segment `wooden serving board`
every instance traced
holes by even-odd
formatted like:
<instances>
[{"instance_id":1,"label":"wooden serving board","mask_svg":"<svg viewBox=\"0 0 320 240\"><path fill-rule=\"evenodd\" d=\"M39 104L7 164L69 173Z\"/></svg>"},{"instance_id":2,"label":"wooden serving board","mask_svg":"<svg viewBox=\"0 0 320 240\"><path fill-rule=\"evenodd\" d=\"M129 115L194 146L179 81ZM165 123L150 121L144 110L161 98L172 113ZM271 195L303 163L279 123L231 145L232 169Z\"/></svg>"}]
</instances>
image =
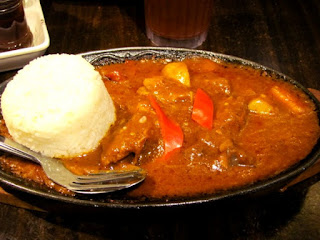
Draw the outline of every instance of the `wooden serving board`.
<instances>
[{"instance_id":1,"label":"wooden serving board","mask_svg":"<svg viewBox=\"0 0 320 240\"><path fill-rule=\"evenodd\" d=\"M42 209L32 205L31 204L24 201L16 197L12 194L7 192L2 188L0 186L0 203L8 204L14 206L31 210L40 211L44 211Z\"/></svg>"},{"instance_id":2,"label":"wooden serving board","mask_svg":"<svg viewBox=\"0 0 320 240\"><path fill-rule=\"evenodd\" d=\"M18 198L12 194L7 192L2 188L0 186L0 203L8 204L14 206L31 210L40 211L46 211L38 207L32 205ZM280 190L280 191L284 191L291 186L311 177L319 173L320 173L320 158L313 166L309 168L304 172L292 181L287 185L281 189Z\"/></svg>"}]
</instances>

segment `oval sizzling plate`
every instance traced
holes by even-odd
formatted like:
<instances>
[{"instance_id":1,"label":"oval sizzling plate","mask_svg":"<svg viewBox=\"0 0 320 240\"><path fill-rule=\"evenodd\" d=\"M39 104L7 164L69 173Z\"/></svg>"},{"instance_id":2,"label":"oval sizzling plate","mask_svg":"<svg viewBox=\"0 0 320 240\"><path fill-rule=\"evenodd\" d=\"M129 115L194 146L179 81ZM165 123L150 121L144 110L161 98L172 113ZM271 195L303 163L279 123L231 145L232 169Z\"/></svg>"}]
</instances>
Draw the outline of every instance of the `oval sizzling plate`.
<instances>
[{"instance_id":1,"label":"oval sizzling plate","mask_svg":"<svg viewBox=\"0 0 320 240\"><path fill-rule=\"evenodd\" d=\"M81 195L71 196L65 196L41 186L32 183L0 170L0 181L13 189L35 195L45 199L55 200L69 204L75 205L96 207L125 209L136 208L182 206L200 204L236 197L247 196L258 194L263 194L280 189L305 170L316 162L320 155L320 144L319 140L307 157L285 171L271 178L260 181L250 185L239 188L208 195L204 195L186 198L168 199L159 199L155 200L147 199L128 199L125 195L125 191L118 192L93 196L85 196ZM318 100L303 86L289 77L283 74L261 65L253 62L232 56L205 51L173 48L145 47L134 47L132 48L124 48L105 50L83 53L82 57L95 66L123 62L127 59L133 60L153 58L165 58L175 60L181 60L187 57L196 56L208 58L216 58L225 61L252 67L256 69L260 69L272 75L281 80L286 81L300 88L315 103L318 114L320 120L319 108L320 106ZM2 93L5 87L7 82L3 82L0 87L0 93Z\"/></svg>"}]
</instances>

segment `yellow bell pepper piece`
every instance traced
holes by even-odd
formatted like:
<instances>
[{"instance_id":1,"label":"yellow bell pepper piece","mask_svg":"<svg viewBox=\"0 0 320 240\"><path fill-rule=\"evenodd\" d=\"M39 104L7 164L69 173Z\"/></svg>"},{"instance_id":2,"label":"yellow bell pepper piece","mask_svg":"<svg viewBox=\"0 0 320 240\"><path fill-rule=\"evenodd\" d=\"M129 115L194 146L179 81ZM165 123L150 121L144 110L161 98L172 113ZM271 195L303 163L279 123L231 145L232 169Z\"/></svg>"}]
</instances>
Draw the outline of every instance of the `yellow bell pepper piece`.
<instances>
[{"instance_id":1,"label":"yellow bell pepper piece","mask_svg":"<svg viewBox=\"0 0 320 240\"><path fill-rule=\"evenodd\" d=\"M190 78L188 69L186 64L182 62L175 62L171 63L168 63L162 70L163 77L164 76L168 78L174 79L180 82L186 86L190 87Z\"/></svg>"}]
</instances>

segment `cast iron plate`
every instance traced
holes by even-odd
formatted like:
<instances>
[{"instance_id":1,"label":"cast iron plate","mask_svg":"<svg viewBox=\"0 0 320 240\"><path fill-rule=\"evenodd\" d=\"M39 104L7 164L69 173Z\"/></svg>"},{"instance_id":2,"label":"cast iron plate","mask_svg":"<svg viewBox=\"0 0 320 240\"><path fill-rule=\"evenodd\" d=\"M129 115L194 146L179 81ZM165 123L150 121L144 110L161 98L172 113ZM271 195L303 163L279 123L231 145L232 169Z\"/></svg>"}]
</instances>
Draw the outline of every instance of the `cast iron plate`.
<instances>
[{"instance_id":1,"label":"cast iron plate","mask_svg":"<svg viewBox=\"0 0 320 240\"><path fill-rule=\"evenodd\" d=\"M285 171L271 178L260 181L250 185L239 188L208 195L203 195L189 198L169 199L159 199L155 200L146 198L140 199L130 199L125 196L125 191L108 194L89 196L78 195L74 196L65 196L56 192L32 183L0 170L0 181L7 186L16 190L29 194L35 195L43 199L54 200L59 202L73 205L119 209L124 209L156 207L183 206L210 203L217 201L239 197L267 193L278 190L295 177L302 173L306 169L316 162L320 155L320 144L319 140L311 152L307 157ZM319 102L309 91L298 82L283 74L261 65L250 61L232 56L207 51L171 48L145 47L134 47L132 48L122 48L89 52L81 54L88 62L95 66L123 62L127 59L135 60L139 59L164 58L172 60L180 60L188 57L197 56L213 59L220 59L224 61L230 62L252 67L266 72L281 80L289 82L295 85L307 94L315 104L319 119ZM6 85L6 81L0 85L0 93L2 93Z\"/></svg>"}]
</instances>

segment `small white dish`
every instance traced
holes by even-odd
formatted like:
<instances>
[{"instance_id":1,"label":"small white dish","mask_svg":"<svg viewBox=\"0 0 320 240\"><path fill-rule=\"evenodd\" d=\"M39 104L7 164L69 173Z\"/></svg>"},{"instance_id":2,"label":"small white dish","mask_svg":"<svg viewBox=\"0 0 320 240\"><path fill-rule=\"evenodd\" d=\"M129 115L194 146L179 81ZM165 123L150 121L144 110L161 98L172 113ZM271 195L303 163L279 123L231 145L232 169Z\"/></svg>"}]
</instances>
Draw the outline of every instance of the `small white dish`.
<instances>
[{"instance_id":1,"label":"small white dish","mask_svg":"<svg viewBox=\"0 0 320 240\"><path fill-rule=\"evenodd\" d=\"M45 22L42 10L40 3L40 0L24 0L24 7L26 19L30 29L33 35L33 41L32 46L25 48L9 51L4 52L0 53L0 72L21 68L32 60L44 54L50 43L49 36Z\"/></svg>"}]
</instances>

